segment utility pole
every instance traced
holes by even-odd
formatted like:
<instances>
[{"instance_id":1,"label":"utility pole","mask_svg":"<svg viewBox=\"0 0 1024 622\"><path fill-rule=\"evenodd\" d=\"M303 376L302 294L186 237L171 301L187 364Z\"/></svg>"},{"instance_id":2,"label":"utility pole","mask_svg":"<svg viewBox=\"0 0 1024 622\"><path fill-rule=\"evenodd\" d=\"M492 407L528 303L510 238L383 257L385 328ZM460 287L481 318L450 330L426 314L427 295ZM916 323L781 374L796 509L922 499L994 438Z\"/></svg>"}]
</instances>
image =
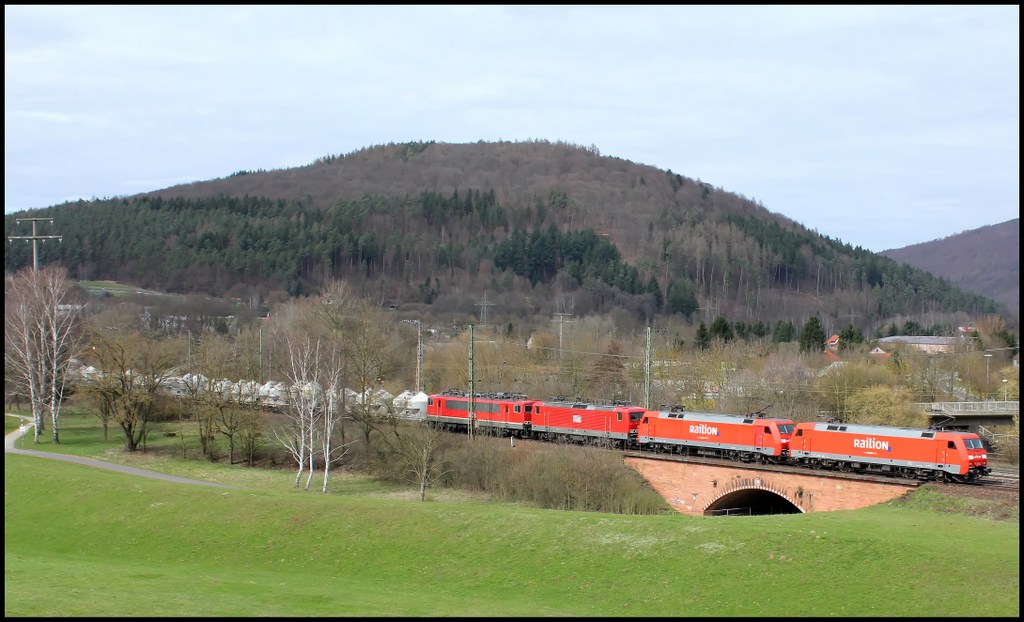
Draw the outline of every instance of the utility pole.
<instances>
[{"instance_id":1,"label":"utility pole","mask_svg":"<svg viewBox=\"0 0 1024 622\"><path fill-rule=\"evenodd\" d=\"M468 406L468 416L469 420L468 433L470 440L474 439L475 419L475 386L474 363L474 327L471 323L469 326L469 384L470 392Z\"/></svg>"},{"instance_id":2,"label":"utility pole","mask_svg":"<svg viewBox=\"0 0 1024 622\"><path fill-rule=\"evenodd\" d=\"M58 235L37 235L36 228L36 223L40 221L48 221L52 226L53 218L34 218L26 218L16 219L16 223L19 224L23 221L31 221L32 225L32 236L8 236L8 240L20 239L31 240L33 252L33 271L36 272L38 268L37 240L57 239L62 242L62 236Z\"/></svg>"},{"instance_id":3,"label":"utility pole","mask_svg":"<svg viewBox=\"0 0 1024 622\"><path fill-rule=\"evenodd\" d=\"M645 410L650 410L651 402L650 394L651 392L651 369L652 347L652 341L651 328L649 325L646 330L645 384L644 403Z\"/></svg>"},{"instance_id":4,"label":"utility pole","mask_svg":"<svg viewBox=\"0 0 1024 622\"><path fill-rule=\"evenodd\" d=\"M843 316L849 318L849 323L852 327L853 325L853 318L858 317L860 317L860 314L856 314L852 312L851 308L851 312Z\"/></svg>"},{"instance_id":5,"label":"utility pole","mask_svg":"<svg viewBox=\"0 0 1024 622\"><path fill-rule=\"evenodd\" d=\"M481 311L480 318L481 324L487 324L488 316L488 308L494 306L494 303L489 303L487 300L487 293L485 290L484 295L483 302L479 303L475 305L481 307Z\"/></svg>"},{"instance_id":6,"label":"utility pole","mask_svg":"<svg viewBox=\"0 0 1024 622\"><path fill-rule=\"evenodd\" d=\"M711 307L710 302L705 306L698 307L698 310L704 310L705 314L705 324L710 326L710 320L709 313L712 309L717 313L719 307L717 304Z\"/></svg>"},{"instance_id":7,"label":"utility pole","mask_svg":"<svg viewBox=\"0 0 1024 622\"><path fill-rule=\"evenodd\" d=\"M417 392L422 394L423 390L423 372L422 374L424 353L422 325L422 321L417 321L418 333L417 337L418 341L417 348L417 358L416 381Z\"/></svg>"},{"instance_id":8,"label":"utility pole","mask_svg":"<svg viewBox=\"0 0 1024 622\"><path fill-rule=\"evenodd\" d=\"M566 317L571 317L572 314L564 313L554 313L558 317L557 321L559 325L559 361L562 361L563 325L567 322L572 321L564 319Z\"/></svg>"}]
</instances>

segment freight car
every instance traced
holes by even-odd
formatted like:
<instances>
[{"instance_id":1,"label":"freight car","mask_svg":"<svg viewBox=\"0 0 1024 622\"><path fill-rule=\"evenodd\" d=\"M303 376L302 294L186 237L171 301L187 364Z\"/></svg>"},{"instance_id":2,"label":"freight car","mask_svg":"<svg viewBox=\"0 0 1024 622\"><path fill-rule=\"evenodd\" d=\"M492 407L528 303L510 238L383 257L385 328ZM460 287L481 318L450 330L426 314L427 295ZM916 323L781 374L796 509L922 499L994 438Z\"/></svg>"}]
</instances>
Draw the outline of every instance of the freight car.
<instances>
[{"instance_id":1,"label":"freight car","mask_svg":"<svg viewBox=\"0 0 1024 622\"><path fill-rule=\"evenodd\" d=\"M789 440L794 428L793 420L721 414L672 411L645 411L638 429L638 442L641 450L647 449L655 451L733 459L749 462L785 462L789 455Z\"/></svg>"},{"instance_id":2,"label":"freight car","mask_svg":"<svg viewBox=\"0 0 1024 622\"><path fill-rule=\"evenodd\" d=\"M796 424L790 443L790 458L792 462L813 468L825 468L846 471L891 474L910 478L948 480L963 483L970 483L991 472L986 451L978 435L966 432L952 432L854 424L810 422Z\"/></svg>"}]
</instances>

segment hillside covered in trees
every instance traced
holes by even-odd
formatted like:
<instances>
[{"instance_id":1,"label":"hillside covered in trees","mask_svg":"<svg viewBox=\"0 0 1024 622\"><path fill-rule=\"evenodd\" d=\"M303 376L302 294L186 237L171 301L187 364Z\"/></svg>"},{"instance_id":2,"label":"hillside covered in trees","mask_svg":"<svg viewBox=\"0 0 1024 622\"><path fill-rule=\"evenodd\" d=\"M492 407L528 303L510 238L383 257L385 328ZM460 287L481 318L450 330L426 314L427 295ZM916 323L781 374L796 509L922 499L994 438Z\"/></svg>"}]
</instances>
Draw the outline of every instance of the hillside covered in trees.
<instances>
[{"instance_id":1,"label":"hillside covered in trees","mask_svg":"<svg viewBox=\"0 0 1024 622\"><path fill-rule=\"evenodd\" d=\"M1019 317L1019 256L1020 252L1019 217L1003 223L984 226L940 239L891 250L882 251L882 255L918 268L950 281L965 290L983 295L1005 305L1009 313Z\"/></svg>"},{"instance_id":2,"label":"hillside covered in trees","mask_svg":"<svg viewBox=\"0 0 1024 622\"><path fill-rule=\"evenodd\" d=\"M138 196L75 202L5 217L7 235L24 235L16 217L50 217L62 243L40 245L39 263L61 262L79 280L113 279L167 292L201 292L264 304L315 291L328 279L345 279L365 296L424 317L481 318L512 323L539 316L609 314L633 328L675 316L693 324L721 316L747 324L791 322L800 327L809 316L820 315L828 332L851 326L869 336L910 317L924 325L950 328L1002 309L996 301L961 290L944 279L808 229L747 198L673 172L599 154L597 148L533 141L454 145L426 142L375 146L346 155L326 156L303 168L269 171L240 171L228 177L158 190ZM7 244L4 263L9 273L33 262L30 244Z\"/></svg>"}]
</instances>

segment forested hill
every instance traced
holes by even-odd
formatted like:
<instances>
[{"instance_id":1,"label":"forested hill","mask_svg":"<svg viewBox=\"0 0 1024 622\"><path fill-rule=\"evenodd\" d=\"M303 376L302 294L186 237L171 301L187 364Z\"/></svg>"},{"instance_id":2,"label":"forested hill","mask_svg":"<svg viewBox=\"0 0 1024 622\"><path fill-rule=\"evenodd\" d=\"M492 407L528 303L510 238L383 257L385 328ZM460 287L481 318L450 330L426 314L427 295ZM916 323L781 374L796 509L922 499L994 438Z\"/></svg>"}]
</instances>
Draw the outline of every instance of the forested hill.
<instances>
[{"instance_id":1,"label":"forested hill","mask_svg":"<svg viewBox=\"0 0 1024 622\"><path fill-rule=\"evenodd\" d=\"M962 289L989 297L1005 305L1008 312L1019 318L1019 217L1003 223L976 228L937 240L885 251L880 254L948 279Z\"/></svg>"},{"instance_id":2,"label":"forested hill","mask_svg":"<svg viewBox=\"0 0 1024 622\"><path fill-rule=\"evenodd\" d=\"M818 314L829 331L852 324L867 335L906 317L926 326L953 326L999 310L996 301L962 291L938 277L809 230L747 198L676 173L600 154L596 148L541 141L462 144L423 142L375 146L344 155L328 155L305 167L268 171L239 171L225 178L173 187L131 197L62 204L31 214L51 217L64 242L41 246L40 262L61 261L77 279L113 279L171 292L200 292L266 301L315 291L324 278L344 278L383 303L439 317L490 315L491 321L568 314L608 313L639 324L674 315L701 322L719 316L744 323L790 321L798 324ZM31 263L30 245L8 244L4 261L8 271ZM4 219L8 235L19 235L12 213Z\"/></svg>"}]
</instances>

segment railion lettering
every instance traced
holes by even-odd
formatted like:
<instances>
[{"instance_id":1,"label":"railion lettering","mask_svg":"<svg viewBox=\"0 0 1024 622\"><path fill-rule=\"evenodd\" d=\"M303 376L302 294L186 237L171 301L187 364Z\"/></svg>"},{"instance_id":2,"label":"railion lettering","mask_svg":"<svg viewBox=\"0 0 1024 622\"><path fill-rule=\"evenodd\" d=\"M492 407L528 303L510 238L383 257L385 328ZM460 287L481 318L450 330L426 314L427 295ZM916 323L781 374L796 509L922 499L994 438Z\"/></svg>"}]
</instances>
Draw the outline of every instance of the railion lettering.
<instances>
[{"instance_id":1,"label":"railion lettering","mask_svg":"<svg viewBox=\"0 0 1024 622\"><path fill-rule=\"evenodd\" d=\"M855 448L866 449L873 449L877 450L890 451L889 442L871 437L866 437L864 438L856 438L852 441Z\"/></svg>"},{"instance_id":2,"label":"railion lettering","mask_svg":"<svg viewBox=\"0 0 1024 622\"><path fill-rule=\"evenodd\" d=\"M709 435L718 436L718 432L717 427L713 426L709 426L703 423L696 425L691 425L689 429L690 433L695 434L705 434Z\"/></svg>"}]
</instances>

